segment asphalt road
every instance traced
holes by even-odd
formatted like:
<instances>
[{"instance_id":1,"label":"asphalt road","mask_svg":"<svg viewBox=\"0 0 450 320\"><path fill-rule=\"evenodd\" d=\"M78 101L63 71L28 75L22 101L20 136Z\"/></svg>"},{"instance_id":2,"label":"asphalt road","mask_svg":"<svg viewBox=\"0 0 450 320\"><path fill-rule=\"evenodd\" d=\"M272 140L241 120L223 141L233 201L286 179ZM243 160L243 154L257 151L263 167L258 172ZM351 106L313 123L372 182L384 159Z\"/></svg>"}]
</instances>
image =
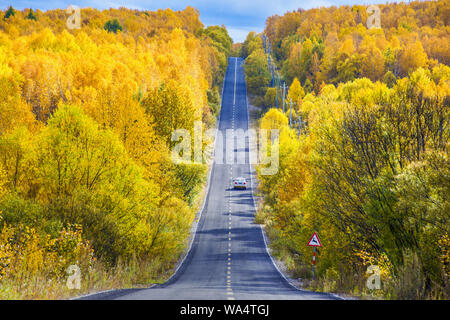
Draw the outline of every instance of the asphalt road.
<instances>
[{"instance_id":1,"label":"asphalt road","mask_svg":"<svg viewBox=\"0 0 450 320\"><path fill-rule=\"evenodd\" d=\"M110 291L84 297L83 299L101 299L202 300L216 299L225 300L261 299L265 300L276 299L333 299L332 295L299 290L290 285L276 268L267 252L261 228L254 221L254 200L252 195L255 176L253 168L248 162L248 140L244 150L247 159L244 164L230 164L225 161L215 161L212 167L207 198L198 225L191 249L176 273L166 283L146 289L130 289ZM245 78L243 68L243 60L239 58L230 58L224 84L222 106L219 125L219 130L225 134L227 129L248 129L248 115ZM251 186L246 190L234 190L230 188L232 177L244 176ZM225 156L226 143L222 145L216 143L216 148L223 147Z\"/></svg>"}]
</instances>

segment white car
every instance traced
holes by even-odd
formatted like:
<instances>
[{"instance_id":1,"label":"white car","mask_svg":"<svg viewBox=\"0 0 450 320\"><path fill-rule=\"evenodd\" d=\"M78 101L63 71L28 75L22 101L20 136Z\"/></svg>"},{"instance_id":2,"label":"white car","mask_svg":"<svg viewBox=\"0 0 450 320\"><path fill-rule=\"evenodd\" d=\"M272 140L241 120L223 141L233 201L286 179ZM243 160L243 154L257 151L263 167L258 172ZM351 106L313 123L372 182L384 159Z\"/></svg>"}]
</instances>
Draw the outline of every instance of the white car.
<instances>
[{"instance_id":1,"label":"white car","mask_svg":"<svg viewBox=\"0 0 450 320\"><path fill-rule=\"evenodd\" d=\"M246 179L242 177L238 177L238 178L233 179L233 185L234 189L246 189L247 187L247 183Z\"/></svg>"}]
</instances>

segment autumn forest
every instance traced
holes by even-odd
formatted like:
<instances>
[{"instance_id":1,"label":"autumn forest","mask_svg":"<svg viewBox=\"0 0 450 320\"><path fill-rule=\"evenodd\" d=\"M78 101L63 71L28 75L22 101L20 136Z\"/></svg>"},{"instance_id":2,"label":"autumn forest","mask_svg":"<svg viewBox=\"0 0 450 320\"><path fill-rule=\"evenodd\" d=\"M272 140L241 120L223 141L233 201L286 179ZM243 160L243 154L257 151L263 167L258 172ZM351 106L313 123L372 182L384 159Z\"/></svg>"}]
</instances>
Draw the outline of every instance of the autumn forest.
<instances>
[{"instance_id":1,"label":"autumn forest","mask_svg":"<svg viewBox=\"0 0 450 320\"><path fill-rule=\"evenodd\" d=\"M62 299L86 292L165 282L186 250L194 221L204 199L209 167L206 163L176 163L171 159L173 130L183 128L190 130L200 121L205 129L216 128L221 105L221 93L229 56L243 57L252 125L260 129L279 129L279 170L273 175L262 174L263 165L256 166L258 207L254 221L263 226L270 243L271 254L285 266L288 276L301 280L300 286L312 291L336 292L364 299L449 299L450 290L450 209L449 119L450 91L450 0L401 2L379 5L380 27L368 27L368 7L362 5L301 9L267 17L264 32L250 32L244 42L234 44L225 26L204 26L197 9L144 11L123 8L103 10L82 8L79 28L68 28L68 13L63 9L48 10L3 8L0 12L0 299ZM75 293L66 287L67 269L73 263L80 267L81 289ZM311 248L305 245L313 232L317 232L324 247L317 248L317 269L311 274ZM379 291L367 289L368 267L376 265L383 285Z\"/></svg>"},{"instance_id":2,"label":"autumn forest","mask_svg":"<svg viewBox=\"0 0 450 320\"><path fill-rule=\"evenodd\" d=\"M294 278L305 279L304 286L320 291L345 292L358 297L393 299L427 299L448 298L450 269L450 205L448 197L450 193L448 148L449 144L449 94L450 68L449 29L450 7L448 0L378 5L381 26L368 29L369 14L366 6L344 6L295 11L269 17L263 34L250 33L240 48L245 64L248 89L260 117L259 126L266 129L276 128L280 130L280 168L277 174L270 176L259 174L260 194L264 199L255 220L264 225L272 242L273 253L286 264ZM311 282L311 248L305 245L315 230L324 244L317 252L317 278ZM369 266L377 266L383 287L379 290L369 290L366 285Z\"/></svg>"},{"instance_id":3,"label":"autumn forest","mask_svg":"<svg viewBox=\"0 0 450 320\"><path fill-rule=\"evenodd\" d=\"M154 12L113 9L109 10L81 9L81 29L69 30L66 25L68 14L63 10L38 11L9 9L1 14L0 25L0 224L0 298L53 298L67 295L65 288L66 268L77 261L83 275L83 287L123 286L158 281L173 265L184 248L199 202L199 198L205 178L206 166L202 164L173 164L170 158L170 140L172 131L177 128L192 128L194 121L202 121L206 127L214 127L220 106L220 91L232 41L224 27L204 27L196 10L190 7L182 11L161 10ZM63 286L56 285L47 279L62 279Z\"/></svg>"}]
</instances>

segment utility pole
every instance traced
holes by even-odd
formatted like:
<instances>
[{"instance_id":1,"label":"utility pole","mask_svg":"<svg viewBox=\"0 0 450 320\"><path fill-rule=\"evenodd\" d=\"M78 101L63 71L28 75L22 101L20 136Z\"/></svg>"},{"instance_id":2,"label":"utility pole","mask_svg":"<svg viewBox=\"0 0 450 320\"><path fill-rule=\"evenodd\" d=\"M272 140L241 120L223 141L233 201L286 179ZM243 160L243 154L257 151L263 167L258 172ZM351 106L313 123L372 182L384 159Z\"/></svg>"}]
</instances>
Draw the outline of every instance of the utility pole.
<instances>
[{"instance_id":1,"label":"utility pole","mask_svg":"<svg viewBox=\"0 0 450 320\"><path fill-rule=\"evenodd\" d=\"M292 99L290 99L290 109L289 122L289 126L291 129L292 119Z\"/></svg>"},{"instance_id":2,"label":"utility pole","mask_svg":"<svg viewBox=\"0 0 450 320\"><path fill-rule=\"evenodd\" d=\"M299 123L298 132L298 139L300 137L301 127L301 121L302 123L301 115L299 115L299 120L298 118Z\"/></svg>"},{"instance_id":3,"label":"utility pole","mask_svg":"<svg viewBox=\"0 0 450 320\"><path fill-rule=\"evenodd\" d=\"M275 63L273 63L272 66L272 87L275 87Z\"/></svg>"},{"instance_id":4,"label":"utility pole","mask_svg":"<svg viewBox=\"0 0 450 320\"><path fill-rule=\"evenodd\" d=\"M264 47L265 53L267 53L266 38L266 37L264 34L263 37Z\"/></svg>"},{"instance_id":5,"label":"utility pole","mask_svg":"<svg viewBox=\"0 0 450 320\"><path fill-rule=\"evenodd\" d=\"M273 67L273 62L269 54L270 63L269 61L269 86L272 87L273 79L273 75L272 71Z\"/></svg>"},{"instance_id":6,"label":"utility pole","mask_svg":"<svg viewBox=\"0 0 450 320\"><path fill-rule=\"evenodd\" d=\"M276 107L278 110L278 97L279 81L279 74L277 71L277 85L276 94L277 92L276 99Z\"/></svg>"}]
</instances>

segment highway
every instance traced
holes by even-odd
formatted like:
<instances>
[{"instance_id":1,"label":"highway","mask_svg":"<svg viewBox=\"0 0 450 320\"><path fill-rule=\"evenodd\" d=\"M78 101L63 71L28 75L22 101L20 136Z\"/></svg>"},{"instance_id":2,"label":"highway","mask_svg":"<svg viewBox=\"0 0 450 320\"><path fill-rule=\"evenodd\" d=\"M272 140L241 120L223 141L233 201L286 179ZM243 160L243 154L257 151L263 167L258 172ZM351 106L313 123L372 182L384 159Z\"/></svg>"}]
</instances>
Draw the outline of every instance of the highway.
<instances>
[{"instance_id":1,"label":"highway","mask_svg":"<svg viewBox=\"0 0 450 320\"><path fill-rule=\"evenodd\" d=\"M299 290L290 285L277 269L267 251L262 231L259 225L254 223L254 201L253 196L255 180L254 168L248 162L248 141L245 150L247 162L232 164L216 160L212 166L208 190L191 249L177 271L166 283L142 289L130 289L116 290L85 296L80 299L175 300L207 300L214 299L223 300L334 299L333 295ZM242 58L229 58L228 68L225 76L221 112L218 128L224 135L227 129L248 129L247 95ZM251 187L246 190L234 190L230 188L232 179L239 176L245 177ZM220 147L227 148L225 144L216 144L216 148Z\"/></svg>"}]
</instances>

